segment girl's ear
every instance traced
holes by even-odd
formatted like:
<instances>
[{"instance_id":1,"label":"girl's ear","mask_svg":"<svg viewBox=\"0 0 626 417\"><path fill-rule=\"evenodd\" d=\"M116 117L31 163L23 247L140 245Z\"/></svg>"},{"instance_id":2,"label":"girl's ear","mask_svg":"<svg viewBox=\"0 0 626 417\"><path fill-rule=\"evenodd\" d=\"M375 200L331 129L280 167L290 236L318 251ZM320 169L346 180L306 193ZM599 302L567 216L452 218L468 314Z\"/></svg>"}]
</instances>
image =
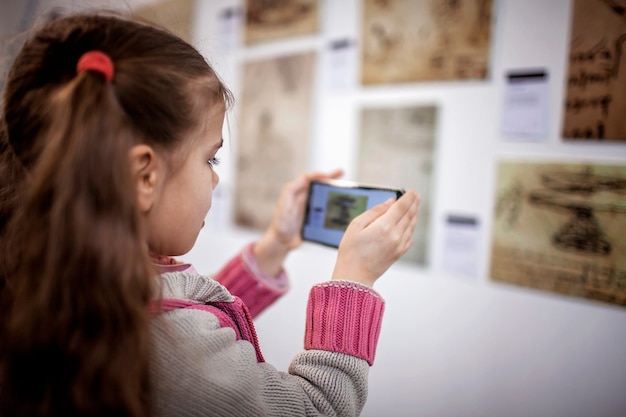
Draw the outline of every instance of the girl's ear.
<instances>
[{"instance_id":1,"label":"girl's ear","mask_svg":"<svg viewBox=\"0 0 626 417\"><path fill-rule=\"evenodd\" d=\"M147 213L153 206L157 193L158 180L160 179L159 165L157 160L157 156L152 147L143 144L133 146L130 150L129 154L131 173L135 186L138 206L142 213Z\"/></svg>"}]
</instances>

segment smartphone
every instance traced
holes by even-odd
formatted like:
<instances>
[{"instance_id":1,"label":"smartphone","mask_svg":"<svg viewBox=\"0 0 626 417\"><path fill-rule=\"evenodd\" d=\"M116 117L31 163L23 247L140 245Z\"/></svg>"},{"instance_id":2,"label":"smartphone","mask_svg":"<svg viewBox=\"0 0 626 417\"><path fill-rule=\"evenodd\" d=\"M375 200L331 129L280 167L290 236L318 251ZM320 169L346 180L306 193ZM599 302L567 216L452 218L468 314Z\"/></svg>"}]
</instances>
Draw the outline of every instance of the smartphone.
<instances>
[{"instance_id":1,"label":"smartphone","mask_svg":"<svg viewBox=\"0 0 626 417\"><path fill-rule=\"evenodd\" d=\"M391 198L397 199L404 194L404 189L361 184L349 181L330 180L326 181L313 181L310 185L306 205L306 210L301 233L303 240L337 248L349 223L361 213Z\"/></svg>"}]
</instances>

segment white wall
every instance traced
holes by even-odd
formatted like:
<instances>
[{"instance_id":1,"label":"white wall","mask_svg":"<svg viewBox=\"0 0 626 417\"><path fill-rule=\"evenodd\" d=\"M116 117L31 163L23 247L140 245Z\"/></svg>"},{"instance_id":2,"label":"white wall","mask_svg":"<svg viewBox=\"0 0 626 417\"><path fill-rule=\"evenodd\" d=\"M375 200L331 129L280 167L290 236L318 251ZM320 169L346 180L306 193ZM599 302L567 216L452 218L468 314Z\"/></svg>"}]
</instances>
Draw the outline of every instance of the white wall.
<instances>
[{"instance_id":1,"label":"white wall","mask_svg":"<svg viewBox=\"0 0 626 417\"><path fill-rule=\"evenodd\" d=\"M324 19L319 35L223 51L220 40L224 34L218 16L225 8L244 4L235 0L198 1L196 44L204 52L237 95L240 91L238 65L247 60L315 48L320 52L311 169L346 168L348 178L352 173L359 107L370 104L435 103L440 106L435 193L432 221L430 267L423 268L397 263L375 286L388 302L375 365L371 369L370 395L363 416L529 417L626 416L626 312L623 308L496 283L488 278L490 220L492 211L496 161L504 157L626 163L625 145L562 143L560 132L571 6L569 0L496 0L492 55L492 77L488 82L426 83L360 89L345 93L329 92L325 51L330 41L346 37L359 39L361 6L360 0L322 0ZM287 369L290 358L302 348L306 296L311 284L328 278L332 270L334 251L307 243L289 257L286 266L292 280L292 291L258 319L257 328L266 359L280 369ZM549 140L539 144L503 142L499 131L505 72L513 68L547 68L550 82ZM228 218L228 199L234 176L231 153L236 151L237 110L230 117L231 141L221 159L222 193L195 250L188 256L201 270L212 271L256 234L222 225ZM479 279L467 279L447 275L441 268L444 219L449 212L475 215L481 222Z\"/></svg>"},{"instance_id":2,"label":"white wall","mask_svg":"<svg viewBox=\"0 0 626 417\"><path fill-rule=\"evenodd\" d=\"M375 286L388 302L375 365L371 369L370 395L363 416L529 417L626 416L626 309L497 283L488 278L490 224L496 161L505 157L626 163L625 145L562 143L559 137L571 5L568 0L496 0L492 55L492 79L484 82L430 83L369 88L339 94L328 90L324 51L330 41L345 37L359 39L361 4L359 0L322 0L324 17L320 35L225 51L220 47L223 31L218 16L224 8L243 5L243 0L197 0L195 42L237 95L240 91L238 65L246 60L315 48L320 52L312 156L308 169L346 168L348 179L353 172L354 149L356 144L358 108L367 104L435 103L440 107L434 208L432 216L430 265L427 269L401 263L393 266ZM311 284L330 278L335 251L306 243L289 257L286 266L292 281L292 291L257 320L257 329L266 360L285 371L291 359L302 348L306 297ZM548 142L538 144L506 143L498 134L505 73L509 69L545 67L550 75L550 121ZM236 108L230 117L228 140L218 169L222 179L214 206L195 249L187 257L201 271L211 273L259 233L235 228L230 222L230 188L233 184L238 115ZM481 222L479 277L474 280L447 275L441 267L444 220L449 213L462 213L476 216Z\"/></svg>"}]
</instances>

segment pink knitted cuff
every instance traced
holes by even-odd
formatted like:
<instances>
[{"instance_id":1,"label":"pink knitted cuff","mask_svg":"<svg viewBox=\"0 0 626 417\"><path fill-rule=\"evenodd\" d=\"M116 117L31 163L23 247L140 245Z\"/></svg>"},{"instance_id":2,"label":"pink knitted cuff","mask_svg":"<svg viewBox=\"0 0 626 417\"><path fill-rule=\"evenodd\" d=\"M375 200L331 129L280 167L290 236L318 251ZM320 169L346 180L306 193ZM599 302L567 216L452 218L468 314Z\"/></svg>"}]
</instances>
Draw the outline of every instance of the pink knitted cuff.
<instances>
[{"instance_id":1,"label":"pink knitted cuff","mask_svg":"<svg viewBox=\"0 0 626 417\"><path fill-rule=\"evenodd\" d=\"M264 275L258 268L252 253L254 243L247 246L239 255L230 260L222 270L218 272L214 278L223 285L233 294L241 298L248 308L252 317L255 317L278 298L287 292L289 288L287 274L283 271L275 278Z\"/></svg>"},{"instance_id":2,"label":"pink knitted cuff","mask_svg":"<svg viewBox=\"0 0 626 417\"><path fill-rule=\"evenodd\" d=\"M307 320L305 338L305 350L313 349L344 353L364 359L371 365L373 364L384 310L384 300L372 289L354 282L342 281L331 281L314 286L311 290L307 310Z\"/></svg>"}]
</instances>

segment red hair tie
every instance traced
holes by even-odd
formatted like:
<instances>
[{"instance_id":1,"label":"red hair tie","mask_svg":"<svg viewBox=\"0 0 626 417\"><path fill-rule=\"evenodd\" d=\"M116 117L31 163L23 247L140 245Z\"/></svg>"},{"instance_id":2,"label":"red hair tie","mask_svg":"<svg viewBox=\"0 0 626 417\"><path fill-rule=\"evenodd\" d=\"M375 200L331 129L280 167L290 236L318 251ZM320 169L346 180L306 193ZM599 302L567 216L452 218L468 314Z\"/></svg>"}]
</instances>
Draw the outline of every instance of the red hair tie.
<instances>
[{"instance_id":1,"label":"red hair tie","mask_svg":"<svg viewBox=\"0 0 626 417\"><path fill-rule=\"evenodd\" d=\"M108 82L112 81L114 73L113 63L112 62L108 55L100 51L93 50L82 55L77 64L77 73L79 74L85 71L95 71L103 74Z\"/></svg>"}]
</instances>

